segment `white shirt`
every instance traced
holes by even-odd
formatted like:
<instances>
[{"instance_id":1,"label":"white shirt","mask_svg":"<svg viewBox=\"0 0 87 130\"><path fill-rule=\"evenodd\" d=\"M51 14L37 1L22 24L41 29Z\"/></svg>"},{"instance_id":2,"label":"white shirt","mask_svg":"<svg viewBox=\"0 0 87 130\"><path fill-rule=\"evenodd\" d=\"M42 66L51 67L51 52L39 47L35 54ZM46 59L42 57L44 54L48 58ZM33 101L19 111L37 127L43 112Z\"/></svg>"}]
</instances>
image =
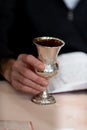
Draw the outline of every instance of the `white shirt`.
<instances>
[{"instance_id":1,"label":"white shirt","mask_svg":"<svg viewBox=\"0 0 87 130\"><path fill-rule=\"evenodd\" d=\"M77 5L80 0L63 0L65 4L67 7L67 8L72 9L74 9Z\"/></svg>"}]
</instances>

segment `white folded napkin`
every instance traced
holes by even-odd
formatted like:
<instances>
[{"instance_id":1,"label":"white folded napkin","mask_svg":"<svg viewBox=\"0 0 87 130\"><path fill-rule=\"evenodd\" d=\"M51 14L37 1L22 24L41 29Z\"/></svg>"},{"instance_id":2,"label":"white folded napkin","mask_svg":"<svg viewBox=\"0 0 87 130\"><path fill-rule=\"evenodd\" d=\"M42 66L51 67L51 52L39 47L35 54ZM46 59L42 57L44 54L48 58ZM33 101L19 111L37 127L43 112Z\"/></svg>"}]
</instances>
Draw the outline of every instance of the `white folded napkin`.
<instances>
[{"instance_id":1,"label":"white folded napkin","mask_svg":"<svg viewBox=\"0 0 87 130\"><path fill-rule=\"evenodd\" d=\"M59 66L59 70L57 75L49 79L49 84L48 89L49 93L56 93L60 92L71 91L80 90L87 89L87 54L83 52L71 52L73 53L68 53L59 55L58 58Z\"/></svg>"}]
</instances>

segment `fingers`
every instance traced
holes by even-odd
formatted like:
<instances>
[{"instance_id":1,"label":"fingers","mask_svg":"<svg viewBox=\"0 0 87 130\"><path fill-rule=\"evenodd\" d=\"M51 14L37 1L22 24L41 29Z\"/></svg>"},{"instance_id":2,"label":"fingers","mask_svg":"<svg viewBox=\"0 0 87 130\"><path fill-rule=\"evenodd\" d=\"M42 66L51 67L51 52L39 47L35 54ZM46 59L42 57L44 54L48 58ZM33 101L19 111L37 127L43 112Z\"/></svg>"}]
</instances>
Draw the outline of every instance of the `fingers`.
<instances>
[{"instance_id":1,"label":"fingers","mask_svg":"<svg viewBox=\"0 0 87 130\"><path fill-rule=\"evenodd\" d=\"M42 70L43 71L45 66L44 65L43 63L33 56L31 55L22 54L17 58L20 60L21 60L26 63L30 65L39 70Z\"/></svg>"},{"instance_id":2,"label":"fingers","mask_svg":"<svg viewBox=\"0 0 87 130\"><path fill-rule=\"evenodd\" d=\"M15 73L13 75L15 81L16 81L22 84L24 88L24 86L26 86L33 89L37 90L39 92L44 91L46 88L47 87L43 85L43 86L39 84L34 82L31 80L24 77L20 74L18 73L19 74ZM20 89L21 89L21 88L20 87Z\"/></svg>"},{"instance_id":3,"label":"fingers","mask_svg":"<svg viewBox=\"0 0 87 130\"><path fill-rule=\"evenodd\" d=\"M17 90L28 93L33 94L37 94L41 92L37 90L32 88L33 87L31 87L24 85L18 81L16 80L14 80L13 83L13 87Z\"/></svg>"},{"instance_id":4,"label":"fingers","mask_svg":"<svg viewBox=\"0 0 87 130\"><path fill-rule=\"evenodd\" d=\"M26 66L21 63L19 62L13 66L13 71L15 72L16 70L18 76L18 72L22 77L23 75L23 78L25 78L34 82L38 84L43 86L47 86L48 84L48 83L47 79L44 78L38 75L33 71L30 69L26 67L24 67ZM18 79L20 78L19 76ZM18 66L19 66L19 67L18 68ZM23 79L22 78L22 80L23 80Z\"/></svg>"},{"instance_id":5,"label":"fingers","mask_svg":"<svg viewBox=\"0 0 87 130\"><path fill-rule=\"evenodd\" d=\"M48 83L47 79L46 79L42 77L41 77L35 73L36 72L32 70L34 69L31 69L32 61L31 61L28 62L28 66L27 68L27 63L25 59L25 63L21 58L21 56L19 56L19 57L15 63L13 64L12 69L11 78L11 82L12 86L18 90L29 93L34 94L40 93L41 92L45 90L48 84ZM37 61L39 60L35 60L37 59L33 57L34 60L33 63L36 61ZM30 65L29 63L30 62Z\"/></svg>"}]
</instances>

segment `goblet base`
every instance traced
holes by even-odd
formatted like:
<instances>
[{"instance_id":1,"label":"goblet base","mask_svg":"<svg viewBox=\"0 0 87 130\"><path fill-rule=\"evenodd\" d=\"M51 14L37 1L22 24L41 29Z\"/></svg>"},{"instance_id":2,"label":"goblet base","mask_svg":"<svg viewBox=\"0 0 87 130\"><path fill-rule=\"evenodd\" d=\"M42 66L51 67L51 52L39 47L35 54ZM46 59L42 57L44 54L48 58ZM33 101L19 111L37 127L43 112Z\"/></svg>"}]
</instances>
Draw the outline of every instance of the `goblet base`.
<instances>
[{"instance_id":1,"label":"goblet base","mask_svg":"<svg viewBox=\"0 0 87 130\"><path fill-rule=\"evenodd\" d=\"M46 98L42 97L39 93L38 95L36 95L30 100L33 102L40 105L47 105L56 103L56 101L54 97L50 94L48 94Z\"/></svg>"}]
</instances>

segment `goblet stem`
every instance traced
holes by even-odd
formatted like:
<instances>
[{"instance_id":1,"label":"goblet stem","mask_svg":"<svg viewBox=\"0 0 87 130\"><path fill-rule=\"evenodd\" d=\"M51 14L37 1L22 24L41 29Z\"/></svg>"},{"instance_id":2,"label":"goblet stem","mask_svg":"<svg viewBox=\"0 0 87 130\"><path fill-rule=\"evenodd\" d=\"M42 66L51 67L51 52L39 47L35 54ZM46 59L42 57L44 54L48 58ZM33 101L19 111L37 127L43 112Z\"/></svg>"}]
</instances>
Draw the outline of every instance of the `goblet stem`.
<instances>
[{"instance_id":1,"label":"goblet stem","mask_svg":"<svg viewBox=\"0 0 87 130\"><path fill-rule=\"evenodd\" d=\"M41 93L42 98L47 98L48 96L48 90L47 89Z\"/></svg>"},{"instance_id":2,"label":"goblet stem","mask_svg":"<svg viewBox=\"0 0 87 130\"><path fill-rule=\"evenodd\" d=\"M46 90L39 94L35 95L32 99L33 102L37 104L44 105L52 104L56 103L56 101L54 97L50 94L49 95L47 88Z\"/></svg>"}]
</instances>

